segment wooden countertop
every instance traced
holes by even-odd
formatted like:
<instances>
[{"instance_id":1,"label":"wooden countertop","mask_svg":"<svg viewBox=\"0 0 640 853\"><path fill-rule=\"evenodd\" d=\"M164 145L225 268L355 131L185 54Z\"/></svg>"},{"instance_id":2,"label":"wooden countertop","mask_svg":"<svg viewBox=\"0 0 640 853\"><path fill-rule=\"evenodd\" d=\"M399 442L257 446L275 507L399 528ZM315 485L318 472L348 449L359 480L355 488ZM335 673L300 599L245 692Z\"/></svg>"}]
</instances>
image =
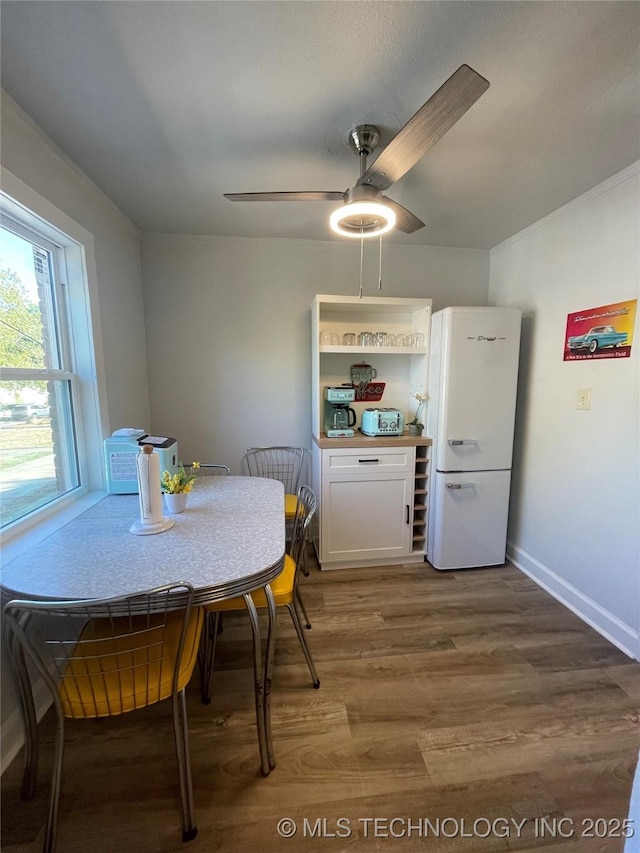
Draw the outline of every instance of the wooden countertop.
<instances>
[{"instance_id":1,"label":"wooden countertop","mask_svg":"<svg viewBox=\"0 0 640 853\"><path fill-rule=\"evenodd\" d=\"M353 437L341 437L329 438L323 433L319 436L313 436L313 441L319 448L324 449L336 447L353 448L361 447L424 446L428 446L432 445L432 439L425 436L416 436L405 434L398 436L381 436L371 437L357 432Z\"/></svg>"}]
</instances>

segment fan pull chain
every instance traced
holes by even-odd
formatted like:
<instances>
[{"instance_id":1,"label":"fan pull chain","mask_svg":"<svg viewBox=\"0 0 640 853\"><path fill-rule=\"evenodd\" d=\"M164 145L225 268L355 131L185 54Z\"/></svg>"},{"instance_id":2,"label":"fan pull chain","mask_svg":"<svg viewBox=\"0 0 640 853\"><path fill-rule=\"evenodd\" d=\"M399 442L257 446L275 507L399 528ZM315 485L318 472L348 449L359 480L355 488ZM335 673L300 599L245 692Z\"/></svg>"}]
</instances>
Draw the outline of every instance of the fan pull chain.
<instances>
[{"instance_id":1,"label":"fan pull chain","mask_svg":"<svg viewBox=\"0 0 640 853\"><path fill-rule=\"evenodd\" d=\"M382 233L379 238L379 273L378 286L378 290L381 291L382 287Z\"/></svg>"},{"instance_id":2,"label":"fan pull chain","mask_svg":"<svg viewBox=\"0 0 640 853\"><path fill-rule=\"evenodd\" d=\"M362 299L363 295L363 258L364 244L363 229L361 226L360 256L360 273L359 294L358 298Z\"/></svg>"}]
</instances>

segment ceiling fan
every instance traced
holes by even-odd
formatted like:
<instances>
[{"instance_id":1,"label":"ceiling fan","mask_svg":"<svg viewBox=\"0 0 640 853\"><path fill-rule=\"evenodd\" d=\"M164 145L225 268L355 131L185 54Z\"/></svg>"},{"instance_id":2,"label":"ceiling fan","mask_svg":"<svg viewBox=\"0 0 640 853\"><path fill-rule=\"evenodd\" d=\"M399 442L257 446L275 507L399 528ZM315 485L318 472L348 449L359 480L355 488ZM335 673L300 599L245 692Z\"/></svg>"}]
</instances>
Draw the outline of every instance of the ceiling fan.
<instances>
[{"instance_id":1,"label":"ceiling fan","mask_svg":"<svg viewBox=\"0 0 640 853\"><path fill-rule=\"evenodd\" d=\"M468 65L462 64L412 117L382 151L371 166L367 168L367 158L376 150L380 137L379 129L373 125L359 125L349 133L349 144L360 159L360 175L355 185L345 191L307 191L240 193L225 193L225 198L234 201L343 201L343 206L331 213L330 226L338 233L356 238L378 236L396 227L405 233L411 233L423 227L424 223L408 210L382 193L413 167L464 114L489 87L489 82Z\"/></svg>"}]
</instances>

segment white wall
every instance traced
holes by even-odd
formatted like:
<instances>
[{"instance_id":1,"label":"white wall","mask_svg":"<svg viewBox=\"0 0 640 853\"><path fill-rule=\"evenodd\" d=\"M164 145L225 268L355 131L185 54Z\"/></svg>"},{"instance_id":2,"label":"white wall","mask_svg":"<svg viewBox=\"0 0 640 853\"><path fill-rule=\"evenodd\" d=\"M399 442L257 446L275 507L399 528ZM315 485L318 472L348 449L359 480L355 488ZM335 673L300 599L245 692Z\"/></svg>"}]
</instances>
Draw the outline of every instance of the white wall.
<instances>
[{"instance_id":1,"label":"white wall","mask_svg":"<svg viewBox=\"0 0 640 853\"><path fill-rule=\"evenodd\" d=\"M517 421L508 554L512 560L627 652L640 659L639 460L639 388L640 336L637 319L631 358L562 362L567 313L639 297L640 209L638 163L491 251L489 303L520 307L524 312L521 375ZM591 388L591 410L576 410L578 388Z\"/></svg>"},{"instance_id":2,"label":"white wall","mask_svg":"<svg viewBox=\"0 0 640 853\"><path fill-rule=\"evenodd\" d=\"M6 93L2 91L2 163L6 169L94 236L102 339L108 406L108 419L111 430L121 426L140 426L145 428L149 421L143 303L141 283L139 234L132 224L94 184L63 154Z\"/></svg>"},{"instance_id":3,"label":"white wall","mask_svg":"<svg viewBox=\"0 0 640 853\"><path fill-rule=\"evenodd\" d=\"M2 96L2 152L3 176L10 178L2 184L5 191L27 207L30 199L37 199L40 209L35 211L44 217L47 206L52 205L92 235L97 283L97 300L99 304L99 337L102 343L101 367L106 387L107 412L102 420L109 432L118 425L146 426L150 419L146 370L146 357L140 263L139 234L133 226L94 184L68 160L3 91ZM3 658L2 675L2 767L6 766L21 745L22 729L8 669ZM36 697L44 702L47 698L41 690Z\"/></svg>"},{"instance_id":4,"label":"white wall","mask_svg":"<svg viewBox=\"0 0 640 853\"><path fill-rule=\"evenodd\" d=\"M310 399L310 309L315 293L358 295L360 244L356 241L315 242L291 240L157 235L142 237L142 259L152 430L178 439L181 458L223 462L239 473L243 453L249 445L290 444L310 447L311 426ZM433 297L435 310L453 304L487 304L489 252L482 250L384 245L383 252L383 296ZM367 246L363 288L365 295L377 295L378 244Z\"/></svg>"}]
</instances>

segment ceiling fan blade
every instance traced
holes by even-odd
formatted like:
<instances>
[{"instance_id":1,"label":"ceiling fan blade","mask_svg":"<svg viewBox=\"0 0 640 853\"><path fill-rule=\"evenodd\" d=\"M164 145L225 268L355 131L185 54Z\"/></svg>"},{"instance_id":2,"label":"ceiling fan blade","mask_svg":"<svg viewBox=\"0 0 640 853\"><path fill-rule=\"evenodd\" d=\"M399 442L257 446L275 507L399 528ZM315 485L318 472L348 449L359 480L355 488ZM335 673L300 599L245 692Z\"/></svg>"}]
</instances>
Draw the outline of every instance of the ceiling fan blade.
<instances>
[{"instance_id":1,"label":"ceiling fan blade","mask_svg":"<svg viewBox=\"0 0 640 853\"><path fill-rule=\"evenodd\" d=\"M225 193L224 197L232 201L319 201L344 200L344 192L320 191L298 191L296 192L269 192L247 193Z\"/></svg>"},{"instance_id":2,"label":"ceiling fan blade","mask_svg":"<svg viewBox=\"0 0 640 853\"><path fill-rule=\"evenodd\" d=\"M369 184L381 190L385 190L405 174L449 130L489 87L489 82L466 64L459 67L405 125L358 180L358 184Z\"/></svg>"},{"instance_id":3,"label":"ceiling fan blade","mask_svg":"<svg viewBox=\"0 0 640 853\"><path fill-rule=\"evenodd\" d=\"M386 196L382 196L382 200L393 209L396 215L396 228L401 231L410 234L426 225L421 220L408 210L398 203Z\"/></svg>"}]
</instances>

